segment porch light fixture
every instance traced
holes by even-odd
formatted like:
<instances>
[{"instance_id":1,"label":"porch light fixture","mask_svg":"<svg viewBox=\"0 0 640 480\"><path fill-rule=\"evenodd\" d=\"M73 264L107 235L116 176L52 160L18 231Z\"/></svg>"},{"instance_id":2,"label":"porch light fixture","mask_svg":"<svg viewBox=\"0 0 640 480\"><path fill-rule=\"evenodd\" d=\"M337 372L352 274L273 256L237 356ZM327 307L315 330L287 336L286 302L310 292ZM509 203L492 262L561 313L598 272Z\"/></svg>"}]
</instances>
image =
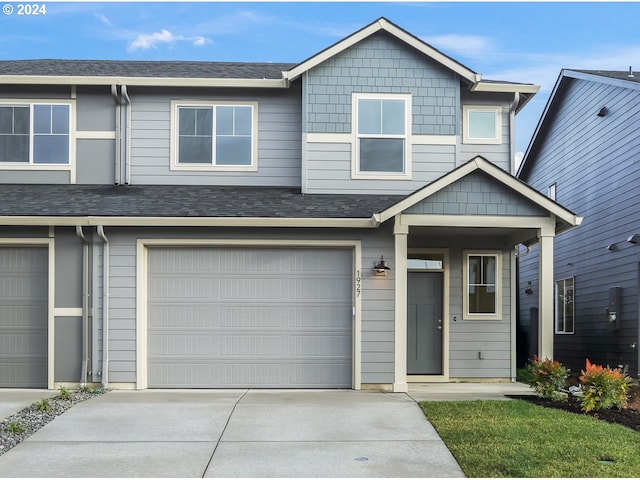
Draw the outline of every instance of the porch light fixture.
<instances>
[{"instance_id":1,"label":"porch light fixture","mask_svg":"<svg viewBox=\"0 0 640 480\"><path fill-rule=\"evenodd\" d=\"M386 265L386 263L383 258L383 256L381 256L380 262L374 266L375 275L378 276L386 276L387 272L391 269Z\"/></svg>"},{"instance_id":2,"label":"porch light fixture","mask_svg":"<svg viewBox=\"0 0 640 480\"><path fill-rule=\"evenodd\" d=\"M640 234L633 234L627 238L627 242L634 244L636 244L640 243Z\"/></svg>"},{"instance_id":3,"label":"porch light fixture","mask_svg":"<svg viewBox=\"0 0 640 480\"><path fill-rule=\"evenodd\" d=\"M527 286L524 291L527 295L531 295L533 293L532 286L531 282L529 281L527 284Z\"/></svg>"}]
</instances>

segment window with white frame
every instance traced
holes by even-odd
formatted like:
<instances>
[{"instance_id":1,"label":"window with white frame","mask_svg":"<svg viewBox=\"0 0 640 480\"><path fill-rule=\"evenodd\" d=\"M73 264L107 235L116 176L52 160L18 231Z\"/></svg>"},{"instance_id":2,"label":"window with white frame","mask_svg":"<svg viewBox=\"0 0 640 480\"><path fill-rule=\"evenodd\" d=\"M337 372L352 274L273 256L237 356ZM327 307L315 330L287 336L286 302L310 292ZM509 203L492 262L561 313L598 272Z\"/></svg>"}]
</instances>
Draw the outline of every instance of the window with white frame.
<instances>
[{"instance_id":1,"label":"window with white frame","mask_svg":"<svg viewBox=\"0 0 640 480\"><path fill-rule=\"evenodd\" d=\"M555 295L556 331L557 334L570 334L574 333L574 278L569 278L556 281Z\"/></svg>"},{"instance_id":2,"label":"window with white frame","mask_svg":"<svg viewBox=\"0 0 640 480\"><path fill-rule=\"evenodd\" d=\"M463 107L463 142L473 144L498 144L502 143L501 138L502 118L502 110L500 106L472 106L468 105Z\"/></svg>"},{"instance_id":3,"label":"window with white frame","mask_svg":"<svg viewBox=\"0 0 640 480\"><path fill-rule=\"evenodd\" d=\"M368 175L395 176L408 174L408 141L410 105L410 95L383 95L355 94L354 99L354 129L356 133L355 158L355 175Z\"/></svg>"},{"instance_id":4,"label":"window with white frame","mask_svg":"<svg viewBox=\"0 0 640 480\"><path fill-rule=\"evenodd\" d=\"M255 169L256 163L255 104L190 104L174 103L175 141L173 167L211 168L242 169Z\"/></svg>"},{"instance_id":5,"label":"window with white frame","mask_svg":"<svg viewBox=\"0 0 640 480\"><path fill-rule=\"evenodd\" d=\"M556 183L552 183L554 184L549 185L547 191L547 195L550 199L555 201L556 199Z\"/></svg>"},{"instance_id":6,"label":"window with white frame","mask_svg":"<svg viewBox=\"0 0 640 480\"><path fill-rule=\"evenodd\" d=\"M463 319L498 319L501 315L501 296L500 283L502 256L500 251L485 251L481 252L468 251L464 252L464 276Z\"/></svg>"},{"instance_id":7,"label":"window with white frame","mask_svg":"<svg viewBox=\"0 0 640 480\"><path fill-rule=\"evenodd\" d=\"M30 103L24 104L0 104L0 163L23 164L37 165L42 164L56 164L69 165L70 159L71 104Z\"/></svg>"}]
</instances>

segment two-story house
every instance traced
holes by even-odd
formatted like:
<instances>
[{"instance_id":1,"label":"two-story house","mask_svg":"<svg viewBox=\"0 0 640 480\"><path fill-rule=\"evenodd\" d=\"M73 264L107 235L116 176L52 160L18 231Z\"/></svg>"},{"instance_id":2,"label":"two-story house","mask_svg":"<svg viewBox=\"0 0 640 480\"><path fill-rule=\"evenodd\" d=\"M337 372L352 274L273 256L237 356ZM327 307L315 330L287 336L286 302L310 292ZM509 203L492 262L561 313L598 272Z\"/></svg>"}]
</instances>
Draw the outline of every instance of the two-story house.
<instances>
[{"instance_id":1,"label":"two-story house","mask_svg":"<svg viewBox=\"0 0 640 480\"><path fill-rule=\"evenodd\" d=\"M640 76L630 71L593 71L568 69L561 71L519 170L519 177L541 192L584 214L586 220L580 228L555 239L555 324L554 331L555 357L577 374L585 367L585 359L604 365L628 367L629 373L635 377L639 371L639 360L640 232L640 134L638 130L640 115ZM537 271L538 253L534 246L531 255L520 259L520 314L522 329L535 344L538 302L535 293L539 287ZM533 347L528 347L526 341L522 344L531 355Z\"/></svg>"},{"instance_id":2,"label":"two-story house","mask_svg":"<svg viewBox=\"0 0 640 480\"><path fill-rule=\"evenodd\" d=\"M541 338L542 350L551 348L553 304L553 237L579 224L580 218L514 177L514 116L539 89L533 85L488 80L385 19L380 19L299 64L31 60L0 61L0 385L54 387L59 383L101 383L112 388L322 387L406 391L410 382L515 378L515 245L540 243L543 255L539 271L551 287L541 293L541 312L549 320Z\"/></svg>"}]
</instances>

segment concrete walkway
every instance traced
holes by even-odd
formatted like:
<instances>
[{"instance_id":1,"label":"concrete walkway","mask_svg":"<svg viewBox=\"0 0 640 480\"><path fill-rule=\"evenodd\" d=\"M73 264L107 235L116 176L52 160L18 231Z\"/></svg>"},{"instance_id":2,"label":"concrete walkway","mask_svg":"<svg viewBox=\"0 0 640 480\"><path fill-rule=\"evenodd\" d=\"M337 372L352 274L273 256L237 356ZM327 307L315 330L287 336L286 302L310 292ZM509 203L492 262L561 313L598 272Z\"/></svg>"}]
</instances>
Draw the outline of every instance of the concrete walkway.
<instances>
[{"instance_id":1,"label":"concrete walkway","mask_svg":"<svg viewBox=\"0 0 640 480\"><path fill-rule=\"evenodd\" d=\"M113 391L78 404L5 454L0 457L0 477L299 477L464 477L463 472L417 405L408 395L349 391L282 391L246 390L154 391Z\"/></svg>"},{"instance_id":2,"label":"concrete walkway","mask_svg":"<svg viewBox=\"0 0 640 480\"><path fill-rule=\"evenodd\" d=\"M534 395L535 391L526 384L515 382L511 383L503 382L498 382L494 383L439 383L409 384L409 390L408 394L416 401L443 401L466 400L508 400L508 395Z\"/></svg>"},{"instance_id":3,"label":"concrete walkway","mask_svg":"<svg viewBox=\"0 0 640 480\"><path fill-rule=\"evenodd\" d=\"M2 420L42 399L55 397L58 393L58 391L41 389L0 389L0 420Z\"/></svg>"}]
</instances>

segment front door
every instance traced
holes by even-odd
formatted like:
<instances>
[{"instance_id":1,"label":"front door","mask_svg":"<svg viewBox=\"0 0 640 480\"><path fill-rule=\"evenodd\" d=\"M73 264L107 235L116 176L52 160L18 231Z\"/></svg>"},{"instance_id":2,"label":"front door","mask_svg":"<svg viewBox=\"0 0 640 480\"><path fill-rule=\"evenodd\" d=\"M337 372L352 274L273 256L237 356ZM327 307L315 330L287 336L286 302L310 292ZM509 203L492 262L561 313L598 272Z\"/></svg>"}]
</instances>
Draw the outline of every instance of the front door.
<instances>
[{"instance_id":1,"label":"front door","mask_svg":"<svg viewBox=\"0 0 640 480\"><path fill-rule=\"evenodd\" d=\"M442 370L443 308L443 272L408 272L407 313L407 375L442 375Z\"/></svg>"}]
</instances>

